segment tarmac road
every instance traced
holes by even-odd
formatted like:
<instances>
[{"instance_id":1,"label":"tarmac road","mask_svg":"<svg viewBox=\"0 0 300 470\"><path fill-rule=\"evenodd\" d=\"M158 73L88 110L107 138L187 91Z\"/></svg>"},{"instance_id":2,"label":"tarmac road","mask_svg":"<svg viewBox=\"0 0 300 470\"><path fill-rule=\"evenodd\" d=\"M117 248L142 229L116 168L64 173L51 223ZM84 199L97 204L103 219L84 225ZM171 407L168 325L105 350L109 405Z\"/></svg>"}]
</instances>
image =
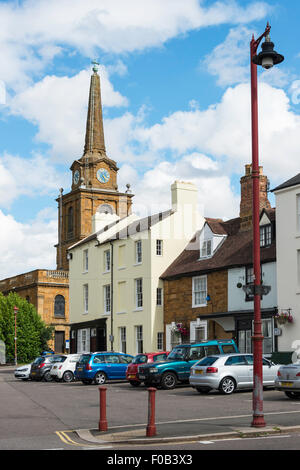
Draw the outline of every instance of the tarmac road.
<instances>
[{"instance_id":1,"label":"tarmac road","mask_svg":"<svg viewBox=\"0 0 300 470\"><path fill-rule=\"evenodd\" d=\"M253 438L258 439L253 448L263 446L286 447L286 443L299 449L300 417L300 401L289 400L283 393L270 390L264 392L264 411L267 427L256 436L257 430L251 427L252 415L252 391L239 392L224 397L217 392L202 396L189 386L181 386L172 391L158 390L156 394L156 421L157 435L152 438L146 438L146 430L148 414L148 391L144 387L134 388L125 382L106 383L108 433L98 432L99 412L99 391L97 386L93 385L86 386L79 382L68 384L61 383L25 382L15 379L12 370L0 367L0 450L47 450L51 449L84 450L98 449L107 452L116 449L135 449L139 451L146 449L194 449L251 448L254 442Z\"/></svg>"}]
</instances>

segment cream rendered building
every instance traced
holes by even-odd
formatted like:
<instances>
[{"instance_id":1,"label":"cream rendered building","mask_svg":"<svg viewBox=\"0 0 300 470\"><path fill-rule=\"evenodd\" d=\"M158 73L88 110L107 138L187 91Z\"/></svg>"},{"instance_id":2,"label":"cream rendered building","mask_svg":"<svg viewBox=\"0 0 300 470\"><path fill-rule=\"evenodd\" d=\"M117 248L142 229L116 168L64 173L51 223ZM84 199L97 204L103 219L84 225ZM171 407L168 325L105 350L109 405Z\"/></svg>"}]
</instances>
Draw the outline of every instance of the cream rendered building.
<instances>
[{"instance_id":1,"label":"cream rendered building","mask_svg":"<svg viewBox=\"0 0 300 470\"><path fill-rule=\"evenodd\" d=\"M186 246L196 231L202 228L205 219L198 212L198 190L193 184L176 181L171 187L172 208L164 212L140 219L133 214L121 219L115 214L96 213L93 218L93 233L69 248L71 352L84 352L104 350L122 351L134 355L141 352L161 351L164 347L163 298L163 282L159 277Z\"/></svg>"}]
</instances>

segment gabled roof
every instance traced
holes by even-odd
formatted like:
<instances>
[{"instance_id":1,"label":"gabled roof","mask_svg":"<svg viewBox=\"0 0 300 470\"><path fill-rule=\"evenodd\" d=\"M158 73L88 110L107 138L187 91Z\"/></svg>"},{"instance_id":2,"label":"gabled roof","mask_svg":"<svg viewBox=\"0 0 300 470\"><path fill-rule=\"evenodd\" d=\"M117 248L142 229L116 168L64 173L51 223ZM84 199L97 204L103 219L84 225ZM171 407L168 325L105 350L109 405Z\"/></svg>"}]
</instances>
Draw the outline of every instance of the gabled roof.
<instances>
[{"instance_id":1,"label":"gabled roof","mask_svg":"<svg viewBox=\"0 0 300 470\"><path fill-rule=\"evenodd\" d=\"M300 184L300 173L285 182L281 184L275 188L270 191L272 192L290 187Z\"/></svg>"},{"instance_id":2,"label":"gabled roof","mask_svg":"<svg viewBox=\"0 0 300 470\"><path fill-rule=\"evenodd\" d=\"M253 248L253 237L252 230L244 231L240 231L240 217L223 222L218 222L227 235L222 245L211 258L203 259L199 260L199 241L200 231L198 231L185 249L160 277L163 279L169 279L183 277L211 272L240 266L251 265L253 262L253 256L252 252ZM276 260L276 244L274 240L270 246L261 248L261 261L262 263ZM270 218L275 219L275 209L264 209Z\"/></svg>"}]
</instances>

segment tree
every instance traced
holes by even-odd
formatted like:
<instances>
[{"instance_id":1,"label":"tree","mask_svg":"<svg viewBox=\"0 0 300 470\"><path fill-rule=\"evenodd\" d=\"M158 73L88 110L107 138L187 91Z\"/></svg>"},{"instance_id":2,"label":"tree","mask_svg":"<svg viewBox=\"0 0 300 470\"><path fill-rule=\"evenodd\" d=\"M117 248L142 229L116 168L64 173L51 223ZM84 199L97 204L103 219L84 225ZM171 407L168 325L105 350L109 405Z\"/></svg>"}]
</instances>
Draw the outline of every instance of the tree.
<instances>
[{"instance_id":1,"label":"tree","mask_svg":"<svg viewBox=\"0 0 300 470\"><path fill-rule=\"evenodd\" d=\"M7 297L0 293L0 338L6 343L6 352L7 360L10 361L14 359L15 351L15 344L14 340L15 334L15 329L14 306L18 307L17 322L17 353L19 362L30 362L44 350L48 349L47 342L53 337L53 328L46 325L38 314L34 306L19 296L15 293L9 293Z\"/></svg>"}]
</instances>

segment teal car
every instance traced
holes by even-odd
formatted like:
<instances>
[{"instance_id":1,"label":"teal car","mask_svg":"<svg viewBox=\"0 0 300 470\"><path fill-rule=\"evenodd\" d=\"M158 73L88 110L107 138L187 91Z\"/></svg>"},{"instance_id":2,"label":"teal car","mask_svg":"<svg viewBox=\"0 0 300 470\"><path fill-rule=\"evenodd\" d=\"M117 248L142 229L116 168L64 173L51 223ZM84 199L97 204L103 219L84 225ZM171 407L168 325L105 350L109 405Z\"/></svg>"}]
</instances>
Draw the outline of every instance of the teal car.
<instances>
[{"instance_id":1,"label":"teal car","mask_svg":"<svg viewBox=\"0 0 300 470\"><path fill-rule=\"evenodd\" d=\"M171 390L179 383L189 383L190 369L199 360L206 356L216 354L223 354L238 353L239 351L234 341L235 340L210 340L189 344L181 344L173 348L166 361L141 365L138 369L138 374L139 380L143 382L147 386L160 386L164 389Z\"/></svg>"}]
</instances>

